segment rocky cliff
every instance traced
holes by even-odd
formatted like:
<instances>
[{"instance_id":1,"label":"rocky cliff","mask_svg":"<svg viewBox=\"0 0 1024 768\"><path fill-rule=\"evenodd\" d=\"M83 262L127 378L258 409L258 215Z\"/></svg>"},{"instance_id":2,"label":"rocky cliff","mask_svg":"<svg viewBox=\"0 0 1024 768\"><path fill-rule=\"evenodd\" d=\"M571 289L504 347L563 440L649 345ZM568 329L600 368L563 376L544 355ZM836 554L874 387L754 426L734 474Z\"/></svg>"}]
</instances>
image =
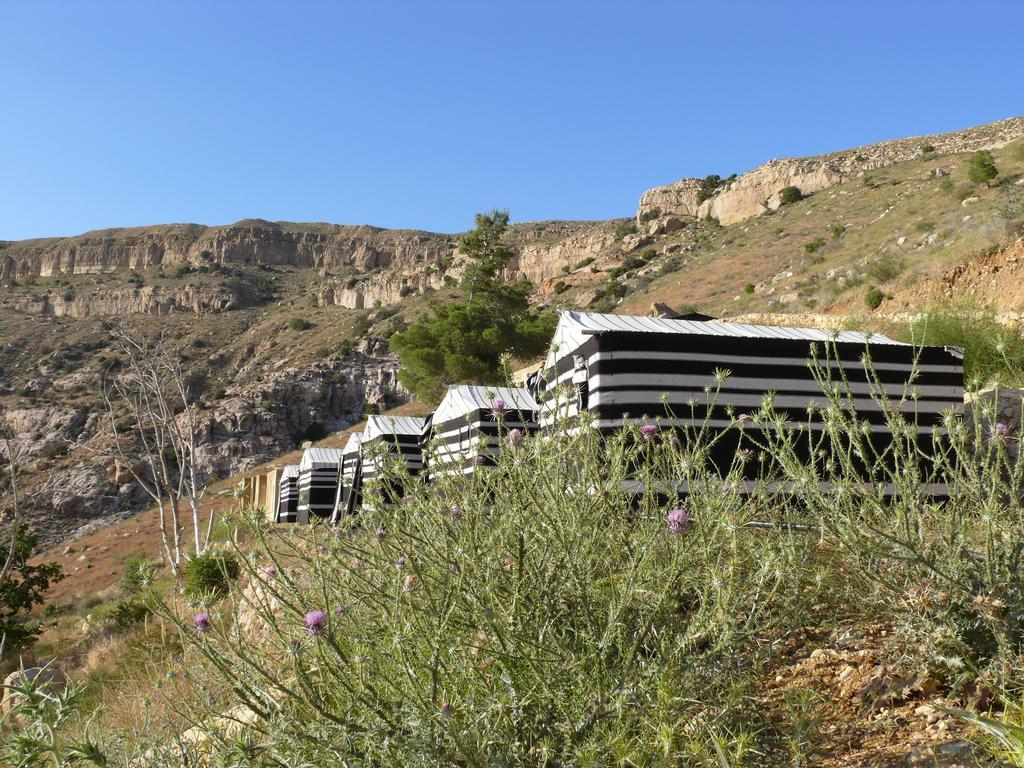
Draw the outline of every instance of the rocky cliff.
<instances>
[{"instance_id":1,"label":"rocky cliff","mask_svg":"<svg viewBox=\"0 0 1024 768\"><path fill-rule=\"evenodd\" d=\"M772 160L725 183L708 199L701 200L702 179L685 178L671 184L650 189L642 195L636 217L638 224L669 214L702 218L709 215L724 225L735 223L777 208L779 204L778 193L785 187L796 186L806 195L820 191L869 170L892 165L919 157L926 151L939 155L998 148L1024 135L1024 117L1018 117L955 132L887 141L813 157Z\"/></svg>"}]
</instances>

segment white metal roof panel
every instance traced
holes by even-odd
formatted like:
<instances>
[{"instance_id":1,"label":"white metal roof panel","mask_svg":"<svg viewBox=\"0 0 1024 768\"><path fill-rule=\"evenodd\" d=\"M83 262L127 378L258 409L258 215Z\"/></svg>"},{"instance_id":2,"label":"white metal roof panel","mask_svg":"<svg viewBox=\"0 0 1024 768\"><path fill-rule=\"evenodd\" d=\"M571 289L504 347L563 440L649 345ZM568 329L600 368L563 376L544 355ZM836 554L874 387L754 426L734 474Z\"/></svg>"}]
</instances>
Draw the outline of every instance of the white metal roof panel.
<instances>
[{"instance_id":1,"label":"white metal roof panel","mask_svg":"<svg viewBox=\"0 0 1024 768\"><path fill-rule=\"evenodd\" d=\"M342 454L349 455L358 451L362 441L362 433L351 433L342 450Z\"/></svg>"},{"instance_id":2,"label":"white metal roof panel","mask_svg":"<svg viewBox=\"0 0 1024 768\"><path fill-rule=\"evenodd\" d=\"M420 417L371 415L367 418L367 423L362 434L362 443L383 435L410 435L421 436L426 420Z\"/></svg>"},{"instance_id":3,"label":"white metal roof panel","mask_svg":"<svg viewBox=\"0 0 1024 768\"><path fill-rule=\"evenodd\" d=\"M715 321L704 321L566 311L562 311L544 367L550 367L558 359L578 348L593 334L607 331L659 333L748 338L781 339L824 342L832 341L910 346L881 334L865 334L861 332L746 324Z\"/></svg>"},{"instance_id":4,"label":"white metal roof panel","mask_svg":"<svg viewBox=\"0 0 1024 768\"><path fill-rule=\"evenodd\" d=\"M282 472L281 479L297 478L299 474L299 465L287 465L283 467Z\"/></svg>"},{"instance_id":5,"label":"white metal roof panel","mask_svg":"<svg viewBox=\"0 0 1024 768\"><path fill-rule=\"evenodd\" d=\"M341 457L341 450L330 448L312 447L305 450L299 465L300 470L321 468L339 464Z\"/></svg>"},{"instance_id":6,"label":"white metal roof panel","mask_svg":"<svg viewBox=\"0 0 1024 768\"><path fill-rule=\"evenodd\" d=\"M473 385L450 385L445 396L434 413L433 418L434 423L442 423L476 410L491 409L497 400L503 400L510 409L529 411L539 410L539 406L528 390L519 388Z\"/></svg>"}]
</instances>

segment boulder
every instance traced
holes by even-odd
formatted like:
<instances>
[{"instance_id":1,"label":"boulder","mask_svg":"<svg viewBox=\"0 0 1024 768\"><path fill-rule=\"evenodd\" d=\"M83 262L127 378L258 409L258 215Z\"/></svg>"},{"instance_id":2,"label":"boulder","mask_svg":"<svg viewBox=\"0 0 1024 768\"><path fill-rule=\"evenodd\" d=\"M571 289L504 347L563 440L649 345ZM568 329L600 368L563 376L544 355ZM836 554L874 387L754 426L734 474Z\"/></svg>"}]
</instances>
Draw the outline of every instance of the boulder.
<instances>
[{"instance_id":1,"label":"boulder","mask_svg":"<svg viewBox=\"0 0 1024 768\"><path fill-rule=\"evenodd\" d=\"M605 291L598 289L593 289L582 292L577 298L575 302L576 306L583 308L592 306L598 302L605 295Z\"/></svg>"}]
</instances>

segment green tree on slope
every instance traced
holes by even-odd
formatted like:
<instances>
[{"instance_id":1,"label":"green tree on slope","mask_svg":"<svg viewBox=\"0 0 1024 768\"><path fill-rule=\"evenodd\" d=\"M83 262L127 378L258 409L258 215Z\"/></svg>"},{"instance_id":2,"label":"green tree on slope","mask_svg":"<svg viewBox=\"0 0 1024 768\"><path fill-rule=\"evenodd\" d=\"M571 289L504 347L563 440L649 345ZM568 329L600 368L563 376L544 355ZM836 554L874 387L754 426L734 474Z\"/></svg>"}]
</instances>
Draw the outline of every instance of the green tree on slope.
<instances>
[{"instance_id":1,"label":"green tree on slope","mask_svg":"<svg viewBox=\"0 0 1024 768\"><path fill-rule=\"evenodd\" d=\"M974 153L971 157L968 164L968 176L971 182L976 183L984 183L989 186L992 179L996 178L998 171L991 152L984 150Z\"/></svg>"},{"instance_id":2,"label":"green tree on slope","mask_svg":"<svg viewBox=\"0 0 1024 768\"><path fill-rule=\"evenodd\" d=\"M429 314L416 320L408 329L391 337L390 344L402 361L400 381L424 401L437 399L447 383L501 384L499 359L503 353L524 357L540 354L547 346L555 321L553 315L535 312L528 304L533 285L526 280L506 281L501 277L514 255L514 250L502 241L509 219L508 211L496 211L476 215L476 228L461 237L460 250L469 260L461 284L464 294L459 300L432 303Z\"/></svg>"},{"instance_id":3,"label":"green tree on slope","mask_svg":"<svg viewBox=\"0 0 1024 768\"><path fill-rule=\"evenodd\" d=\"M63 579L62 567L57 562L31 566L28 562L36 547L37 537L29 532L27 525L21 524L13 531L11 540L0 555L0 566L4 566L0 576L0 658L16 653L34 641L41 629L38 623L27 621L33 606L42 604L46 593L51 584Z\"/></svg>"}]
</instances>

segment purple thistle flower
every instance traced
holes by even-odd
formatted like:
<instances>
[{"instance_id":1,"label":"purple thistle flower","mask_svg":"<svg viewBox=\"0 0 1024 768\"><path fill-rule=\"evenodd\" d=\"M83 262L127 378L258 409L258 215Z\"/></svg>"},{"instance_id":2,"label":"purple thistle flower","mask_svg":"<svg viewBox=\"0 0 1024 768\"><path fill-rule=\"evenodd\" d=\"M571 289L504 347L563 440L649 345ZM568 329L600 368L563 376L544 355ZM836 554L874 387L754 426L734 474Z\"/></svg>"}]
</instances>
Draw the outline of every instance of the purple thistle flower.
<instances>
[{"instance_id":1,"label":"purple thistle flower","mask_svg":"<svg viewBox=\"0 0 1024 768\"><path fill-rule=\"evenodd\" d=\"M396 568L401 570L406 566L407 562L407 558L403 555L397 559L396 564Z\"/></svg>"},{"instance_id":2,"label":"purple thistle flower","mask_svg":"<svg viewBox=\"0 0 1024 768\"><path fill-rule=\"evenodd\" d=\"M327 620L327 616L325 612L321 610L316 610L306 613L304 619L307 632L311 635L320 635L326 630Z\"/></svg>"},{"instance_id":3,"label":"purple thistle flower","mask_svg":"<svg viewBox=\"0 0 1024 768\"><path fill-rule=\"evenodd\" d=\"M525 432L520 429L512 429L506 434L506 439L510 447L515 447L521 444L525 438Z\"/></svg>"},{"instance_id":4,"label":"purple thistle flower","mask_svg":"<svg viewBox=\"0 0 1024 768\"><path fill-rule=\"evenodd\" d=\"M263 569L263 573L267 576L272 578L276 576L277 570L275 566L272 564L267 566Z\"/></svg>"},{"instance_id":5,"label":"purple thistle flower","mask_svg":"<svg viewBox=\"0 0 1024 768\"><path fill-rule=\"evenodd\" d=\"M679 446L681 442L677 434L671 433L668 438L671 445L675 446Z\"/></svg>"},{"instance_id":6,"label":"purple thistle flower","mask_svg":"<svg viewBox=\"0 0 1024 768\"><path fill-rule=\"evenodd\" d=\"M744 424L750 422L752 418L748 413L742 413L737 418L737 423Z\"/></svg>"},{"instance_id":7,"label":"purple thistle flower","mask_svg":"<svg viewBox=\"0 0 1024 768\"><path fill-rule=\"evenodd\" d=\"M208 630L212 624L209 615L204 612L199 612L193 618L193 627L196 633L201 634Z\"/></svg>"},{"instance_id":8,"label":"purple thistle flower","mask_svg":"<svg viewBox=\"0 0 1024 768\"><path fill-rule=\"evenodd\" d=\"M448 702L444 702L441 706L440 711L442 715L446 717L450 715L453 709L452 705Z\"/></svg>"},{"instance_id":9,"label":"purple thistle flower","mask_svg":"<svg viewBox=\"0 0 1024 768\"><path fill-rule=\"evenodd\" d=\"M1012 429L1009 425L1003 422L997 422L988 428L988 439L991 441L1001 441L1006 439L1010 436Z\"/></svg>"},{"instance_id":10,"label":"purple thistle flower","mask_svg":"<svg viewBox=\"0 0 1024 768\"><path fill-rule=\"evenodd\" d=\"M456 521L462 520L463 516L463 510L458 506L453 506L450 511L451 518Z\"/></svg>"},{"instance_id":11,"label":"purple thistle flower","mask_svg":"<svg viewBox=\"0 0 1024 768\"><path fill-rule=\"evenodd\" d=\"M475 464L482 467L486 465L488 460L485 455L479 455L475 457Z\"/></svg>"},{"instance_id":12,"label":"purple thistle flower","mask_svg":"<svg viewBox=\"0 0 1024 768\"><path fill-rule=\"evenodd\" d=\"M644 440L649 441L653 440L660 430L659 426L652 424L645 424L639 427L640 433Z\"/></svg>"},{"instance_id":13,"label":"purple thistle flower","mask_svg":"<svg viewBox=\"0 0 1024 768\"><path fill-rule=\"evenodd\" d=\"M508 410L508 404L502 399L498 398L492 402L492 412L495 416L500 418L506 414Z\"/></svg>"},{"instance_id":14,"label":"purple thistle flower","mask_svg":"<svg viewBox=\"0 0 1024 768\"><path fill-rule=\"evenodd\" d=\"M666 516L666 522L669 533L678 534L683 532L692 522L692 517L682 508L670 510Z\"/></svg>"},{"instance_id":15,"label":"purple thistle flower","mask_svg":"<svg viewBox=\"0 0 1024 768\"><path fill-rule=\"evenodd\" d=\"M750 449L743 448L737 451L738 457L744 462L748 462L756 457L756 452Z\"/></svg>"},{"instance_id":16,"label":"purple thistle flower","mask_svg":"<svg viewBox=\"0 0 1024 768\"><path fill-rule=\"evenodd\" d=\"M349 611L349 606L344 604L336 607L334 611L335 615L340 618L341 617L346 617Z\"/></svg>"},{"instance_id":17,"label":"purple thistle flower","mask_svg":"<svg viewBox=\"0 0 1024 768\"><path fill-rule=\"evenodd\" d=\"M375 533L375 536L378 541L383 541L386 536L386 531L382 528L378 528Z\"/></svg>"}]
</instances>

